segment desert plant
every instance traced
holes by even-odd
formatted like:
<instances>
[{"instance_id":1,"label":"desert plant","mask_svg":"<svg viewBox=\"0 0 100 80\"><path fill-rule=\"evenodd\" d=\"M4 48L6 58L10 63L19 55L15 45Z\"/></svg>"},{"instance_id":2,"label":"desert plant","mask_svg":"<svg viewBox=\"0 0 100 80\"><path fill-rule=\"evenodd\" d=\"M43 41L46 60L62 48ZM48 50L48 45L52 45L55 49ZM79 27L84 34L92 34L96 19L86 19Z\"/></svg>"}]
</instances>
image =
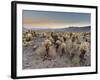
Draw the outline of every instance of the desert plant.
<instances>
[{"instance_id":1,"label":"desert plant","mask_svg":"<svg viewBox=\"0 0 100 80\"><path fill-rule=\"evenodd\" d=\"M86 42L82 42L79 48L80 52L80 56L79 54L80 60L80 64L84 65L85 56L84 58L85 54L86 55L88 48L89 44Z\"/></svg>"}]
</instances>

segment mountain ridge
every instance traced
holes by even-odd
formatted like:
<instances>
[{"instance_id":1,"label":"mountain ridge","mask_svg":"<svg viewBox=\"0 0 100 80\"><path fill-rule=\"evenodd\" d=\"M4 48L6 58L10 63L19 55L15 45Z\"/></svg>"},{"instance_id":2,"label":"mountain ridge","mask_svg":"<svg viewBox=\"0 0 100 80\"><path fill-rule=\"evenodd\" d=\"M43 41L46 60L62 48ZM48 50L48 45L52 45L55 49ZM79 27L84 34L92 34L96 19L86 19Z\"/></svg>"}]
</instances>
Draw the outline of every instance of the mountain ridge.
<instances>
[{"instance_id":1,"label":"mountain ridge","mask_svg":"<svg viewBox=\"0 0 100 80\"><path fill-rule=\"evenodd\" d=\"M42 29L38 28L34 28L28 29L24 27L23 26L23 31L30 30L37 30L41 31L39 30L44 31L55 31L68 32L90 32L91 27L90 26L78 27L73 26L66 28L54 29L49 28L51 29L47 28L43 29L45 28Z\"/></svg>"}]
</instances>

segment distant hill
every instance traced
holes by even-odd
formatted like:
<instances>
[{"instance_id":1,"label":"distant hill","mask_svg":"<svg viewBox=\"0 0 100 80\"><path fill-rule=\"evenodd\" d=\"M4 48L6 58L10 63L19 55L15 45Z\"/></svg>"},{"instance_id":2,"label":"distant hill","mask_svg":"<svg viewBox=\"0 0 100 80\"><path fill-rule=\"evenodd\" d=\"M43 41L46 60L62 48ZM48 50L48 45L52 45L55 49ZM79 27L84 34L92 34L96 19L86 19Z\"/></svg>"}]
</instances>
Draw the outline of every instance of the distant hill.
<instances>
[{"instance_id":1,"label":"distant hill","mask_svg":"<svg viewBox=\"0 0 100 80\"><path fill-rule=\"evenodd\" d=\"M85 26L83 27L70 27L66 28L54 29L47 29L49 28L45 29L39 29L41 28L37 29L39 28L34 28L28 29L23 27L23 31L30 30L37 30L48 31L52 31L65 32L90 32L91 28L90 26Z\"/></svg>"},{"instance_id":2,"label":"distant hill","mask_svg":"<svg viewBox=\"0 0 100 80\"><path fill-rule=\"evenodd\" d=\"M91 28L90 26L87 26L83 27L71 27L62 29L62 31L75 32L90 32Z\"/></svg>"}]
</instances>

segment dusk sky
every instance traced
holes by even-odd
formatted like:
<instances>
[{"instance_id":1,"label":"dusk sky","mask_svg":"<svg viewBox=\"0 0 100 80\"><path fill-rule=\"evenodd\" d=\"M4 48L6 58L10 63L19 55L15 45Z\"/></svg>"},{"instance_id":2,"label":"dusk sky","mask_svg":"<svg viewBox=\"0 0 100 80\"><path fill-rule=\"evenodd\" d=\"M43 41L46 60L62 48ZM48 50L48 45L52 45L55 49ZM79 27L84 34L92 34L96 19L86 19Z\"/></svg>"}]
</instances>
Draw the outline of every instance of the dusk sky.
<instances>
[{"instance_id":1,"label":"dusk sky","mask_svg":"<svg viewBox=\"0 0 100 80\"><path fill-rule=\"evenodd\" d=\"M91 24L91 14L89 13L80 13L66 12L57 12L45 11L41 11L27 10L23 10L22 17L22 19L23 27L36 28L65 28L73 26L77 27L88 26Z\"/></svg>"}]
</instances>

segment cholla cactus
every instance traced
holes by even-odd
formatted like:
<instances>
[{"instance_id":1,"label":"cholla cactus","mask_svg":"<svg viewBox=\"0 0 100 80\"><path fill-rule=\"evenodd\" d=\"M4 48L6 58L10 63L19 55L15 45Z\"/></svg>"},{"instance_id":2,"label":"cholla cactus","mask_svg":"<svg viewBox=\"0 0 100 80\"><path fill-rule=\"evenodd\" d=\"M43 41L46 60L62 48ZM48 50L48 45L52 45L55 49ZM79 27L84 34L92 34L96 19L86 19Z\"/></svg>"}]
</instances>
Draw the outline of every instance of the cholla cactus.
<instances>
[{"instance_id":1,"label":"cholla cactus","mask_svg":"<svg viewBox=\"0 0 100 80\"><path fill-rule=\"evenodd\" d=\"M25 47L32 46L32 42L30 40L29 42L25 41L23 43L24 48Z\"/></svg>"},{"instance_id":2,"label":"cholla cactus","mask_svg":"<svg viewBox=\"0 0 100 80\"><path fill-rule=\"evenodd\" d=\"M44 38L48 36L47 35L44 31L44 33L42 33L42 37Z\"/></svg>"},{"instance_id":3,"label":"cholla cactus","mask_svg":"<svg viewBox=\"0 0 100 80\"><path fill-rule=\"evenodd\" d=\"M45 53L46 52L44 57L44 61L46 56L46 58L49 57L49 51L52 44L52 42L48 39L46 39L42 44L42 45L45 49Z\"/></svg>"},{"instance_id":4,"label":"cholla cactus","mask_svg":"<svg viewBox=\"0 0 100 80\"><path fill-rule=\"evenodd\" d=\"M57 33L52 32L51 35L51 36L54 40L54 44L56 41L57 39L58 41L58 37Z\"/></svg>"},{"instance_id":5,"label":"cholla cactus","mask_svg":"<svg viewBox=\"0 0 100 80\"><path fill-rule=\"evenodd\" d=\"M71 36L72 42L76 42L74 41L78 40L78 36L77 33L73 33L72 38Z\"/></svg>"},{"instance_id":6,"label":"cholla cactus","mask_svg":"<svg viewBox=\"0 0 100 80\"><path fill-rule=\"evenodd\" d=\"M66 45L63 41L60 46L62 54L61 52L61 56L66 53Z\"/></svg>"},{"instance_id":7,"label":"cholla cactus","mask_svg":"<svg viewBox=\"0 0 100 80\"><path fill-rule=\"evenodd\" d=\"M62 42L64 42L64 38L62 37L58 37L58 41L59 40Z\"/></svg>"},{"instance_id":8,"label":"cholla cactus","mask_svg":"<svg viewBox=\"0 0 100 80\"><path fill-rule=\"evenodd\" d=\"M80 45L79 49L82 53L83 50L87 51L89 44L86 42L82 42Z\"/></svg>"},{"instance_id":9,"label":"cholla cactus","mask_svg":"<svg viewBox=\"0 0 100 80\"><path fill-rule=\"evenodd\" d=\"M32 31L34 32L31 32L34 38L35 37L37 36L36 32Z\"/></svg>"},{"instance_id":10,"label":"cholla cactus","mask_svg":"<svg viewBox=\"0 0 100 80\"><path fill-rule=\"evenodd\" d=\"M47 51L47 53L49 52L45 49L49 49L52 44L50 40L46 39L48 40L46 40L40 44L36 51L36 54L41 55L45 55L46 53Z\"/></svg>"},{"instance_id":11,"label":"cholla cactus","mask_svg":"<svg viewBox=\"0 0 100 80\"><path fill-rule=\"evenodd\" d=\"M61 41L59 40L57 40L55 44L56 46L56 52L57 52L60 45L61 45Z\"/></svg>"},{"instance_id":12,"label":"cholla cactus","mask_svg":"<svg viewBox=\"0 0 100 80\"><path fill-rule=\"evenodd\" d=\"M55 45L53 45L49 47L49 52L48 53L50 58L55 59L56 55L57 55L56 50L54 46Z\"/></svg>"},{"instance_id":13,"label":"cholla cactus","mask_svg":"<svg viewBox=\"0 0 100 80\"><path fill-rule=\"evenodd\" d=\"M43 45L44 45L46 49L50 47L52 44L52 42L48 39L44 41Z\"/></svg>"},{"instance_id":14,"label":"cholla cactus","mask_svg":"<svg viewBox=\"0 0 100 80\"><path fill-rule=\"evenodd\" d=\"M65 43L60 41L61 40L57 40L56 43L56 52L61 56L66 53L66 44Z\"/></svg>"},{"instance_id":15,"label":"cholla cactus","mask_svg":"<svg viewBox=\"0 0 100 80\"><path fill-rule=\"evenodd\" d=\"M83 42L83 44L82 42L79 48L80 52L79 58L80 56L80 63L84 64L85 57L84 57L87 52L89 44L87 42Z\"/></svg>"},{"instance_id":16,"label":"cholla cactus","mask_svg":"<svg viewBox=\"0 0 100 80\"><path fill-rule=\"evenodd\" d=\"M54 39L50 36L48 36L47 39L49 40L53 43L54 43Z\"/></svg>"},{"instance_id":17,"label":"cholla cactus","mask_svg":"<svg viewBox=\"0 0 100 80\"><path fill-rule=\"evenodd\" d=\"M24 32L23 35L23 46L28 47L26 46L31 46L32 44L32 39L33 37L31 32Z\"/></svg>"},{"instance_id":18,"label":"cholla cactus","mask_svg":"<svg viewBox=\"0 0 100 80\"><path fill-rule=\"evenodd\" d=\"M66 38L66 42L69 38L70 40L70 35L67 34L69 33L65 34L64 37Z\"/></svg>"},{"instance_id":19,"label":"cholla cactus","mask_svg":"<svg viewBox=\"0 0 100 80\"><path fill-rule=\"evenodd\" d=\"M27 33L26 36L26 41L31 41L32 39L32 34L31 33Z\"/></svg>"}]
</instances>

